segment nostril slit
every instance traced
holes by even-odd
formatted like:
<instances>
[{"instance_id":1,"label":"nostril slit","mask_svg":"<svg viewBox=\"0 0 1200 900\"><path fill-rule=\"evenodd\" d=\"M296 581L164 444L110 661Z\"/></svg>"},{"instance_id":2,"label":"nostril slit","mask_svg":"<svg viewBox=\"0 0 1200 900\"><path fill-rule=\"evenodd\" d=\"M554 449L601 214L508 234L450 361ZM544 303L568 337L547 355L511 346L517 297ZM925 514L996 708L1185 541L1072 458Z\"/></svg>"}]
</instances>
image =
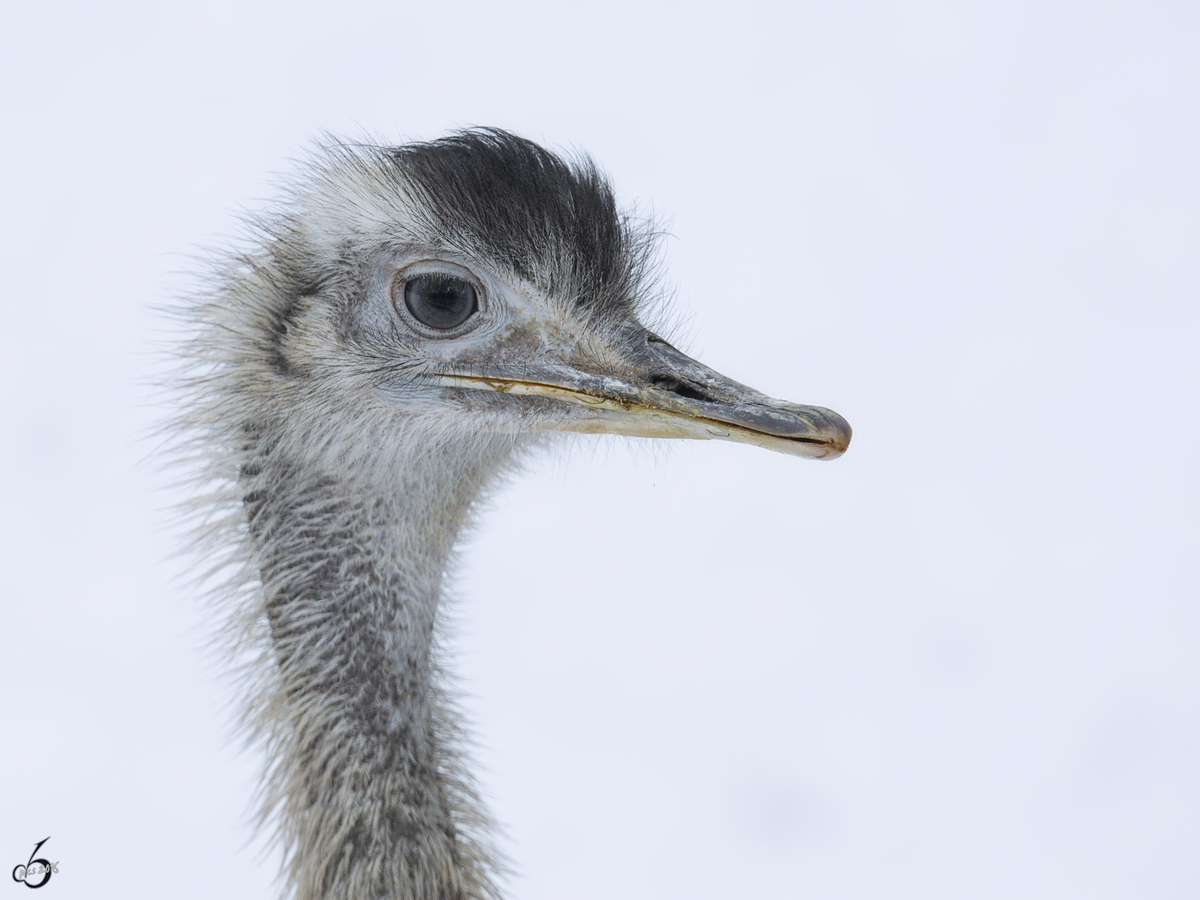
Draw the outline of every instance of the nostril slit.
<instances>
[{"instance_id":1,"label":"nostril slit","mask_svg":"<svg viewBox=\"0 0 1200 900\"><path fill-rule=\"evenodd\" d=\"M705 392L674 377L663 375L655 375L650 378L651 384L660 389L671 392L686 398L706 402L713 402L713 398Z\"/></svg>"}]
</instances>

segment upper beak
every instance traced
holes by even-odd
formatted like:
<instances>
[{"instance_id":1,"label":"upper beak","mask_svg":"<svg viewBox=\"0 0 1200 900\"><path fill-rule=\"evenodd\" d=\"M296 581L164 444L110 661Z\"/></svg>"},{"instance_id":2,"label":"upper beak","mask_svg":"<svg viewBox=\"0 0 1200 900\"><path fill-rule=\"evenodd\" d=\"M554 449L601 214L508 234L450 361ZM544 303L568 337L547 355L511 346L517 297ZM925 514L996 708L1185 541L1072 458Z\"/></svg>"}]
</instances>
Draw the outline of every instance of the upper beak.
<instances>
[{"instance_id":1,"label":"upper beak","mask_svg":"<svg viewBox=\"0 0 1200 900\"><path fill-rule=\"evenodd\" d=\"M496 371L441 375L439 381L448 386L551 398L569 404L572 412L555 426L563 430L664 438L718 439L752 444L772 450L808 458L833 459L846 451L853 432L844 418L827 408L794 404L770 398L697 362L647 330L638 328L619 352L621 365L601 365L590 359L561 360L548 356L536 364L522 363L519 373Z\"/></svg>"}]
</instances>

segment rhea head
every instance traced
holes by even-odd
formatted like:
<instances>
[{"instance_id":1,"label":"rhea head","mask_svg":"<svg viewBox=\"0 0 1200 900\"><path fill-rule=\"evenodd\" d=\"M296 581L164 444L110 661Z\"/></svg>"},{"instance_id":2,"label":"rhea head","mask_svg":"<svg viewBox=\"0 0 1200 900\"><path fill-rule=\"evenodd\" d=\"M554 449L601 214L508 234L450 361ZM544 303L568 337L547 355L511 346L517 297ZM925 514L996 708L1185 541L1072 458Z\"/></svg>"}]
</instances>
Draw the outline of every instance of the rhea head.
<instances>
[{"instance_id":1,"label":"rhea head","mask_svg":"<svg viewBox=\"0 0 1200 900\"><path fill-rule=\"evenodd\" d=\"M268 303L242 304L258 351L268 344L268 382L258 384L260 399L299 425L297 441L363 459L383 443L494 436L511 446L523 435L559 431L738 441L802 457L833 458L844 452L852 434L846 421L831 410L774 400L693 360L644 326L637 316L647 301L653 237L643 223L620 214L610 186L589 160L568 163L537 145L498 130L471 130L424 145L334 149L335 165L320 170L273 226L271 271L242 272L239 292L276 298Z\"/></svg>"}]
</instances>

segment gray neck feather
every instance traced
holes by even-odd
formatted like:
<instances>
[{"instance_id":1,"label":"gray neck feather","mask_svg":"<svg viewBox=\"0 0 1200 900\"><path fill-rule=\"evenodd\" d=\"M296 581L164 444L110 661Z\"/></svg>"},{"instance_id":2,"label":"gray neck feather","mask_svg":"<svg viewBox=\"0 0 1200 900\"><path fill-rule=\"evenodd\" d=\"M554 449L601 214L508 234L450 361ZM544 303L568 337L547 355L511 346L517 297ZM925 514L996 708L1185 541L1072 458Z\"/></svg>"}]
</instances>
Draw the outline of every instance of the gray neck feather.
<instances>
[{"instance_id":1,"label":"gray neck feather","mask_svg":"<svg viewBox=\"0 0 1200 900\"><path fill-rule=\"evenodd\" d=\"M483 836L488 824L459 756L460 732L445 691L437 653L438 617L443 580L458 536L482 490L508 462L515 444L511 438L476 436L459 442L387 453L387 466L323 466L287 458L279 443L256 438L246 448L239 479L251 557L262 579L262 610L269 625L274 665L258 722L272 753L268 808L278 808L289 859L289 876L299 900L411 900L451 900L497 896L490 876L498 868Z\"/></svg>"}]
</instances>

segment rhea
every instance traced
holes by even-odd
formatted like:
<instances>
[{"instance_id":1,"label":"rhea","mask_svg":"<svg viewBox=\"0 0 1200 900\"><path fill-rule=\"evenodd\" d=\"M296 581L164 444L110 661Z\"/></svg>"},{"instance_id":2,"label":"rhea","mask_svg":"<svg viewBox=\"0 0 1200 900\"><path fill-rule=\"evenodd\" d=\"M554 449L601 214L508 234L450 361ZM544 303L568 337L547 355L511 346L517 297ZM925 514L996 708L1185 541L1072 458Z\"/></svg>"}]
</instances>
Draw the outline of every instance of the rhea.
<instances>
[{"instance_id":1,"label":"rhea","mask_svg":"<svg viewBox=\"0 0 1200 900\"><path fill-rule=\"evenodd\" d=\"M250 650L246 721L268 752L261 809L285 847L287 890L300 900L464 900L497 896L498 865L489 838L489 822L464 763L461 733L445 683L438 649L440 595L456 540L484 491L526 451L556 431L738 441L802 457L832 459L847 449L851 428L834 411L773 400L694 361L643 325L639 316L651 296L653 238L645 224L620 212L608 181L588 158L567 159L502 130L480 129L398 147L347 145L327 146L274 211L254 223L252 247L221 262L209 288L188 309L186 444L204 464L206 527L215 566L234 573L228 596L241 650ZM744 296L730 298L731 310L766 303L749 279Z\"/></svg>"}]
</instances>

